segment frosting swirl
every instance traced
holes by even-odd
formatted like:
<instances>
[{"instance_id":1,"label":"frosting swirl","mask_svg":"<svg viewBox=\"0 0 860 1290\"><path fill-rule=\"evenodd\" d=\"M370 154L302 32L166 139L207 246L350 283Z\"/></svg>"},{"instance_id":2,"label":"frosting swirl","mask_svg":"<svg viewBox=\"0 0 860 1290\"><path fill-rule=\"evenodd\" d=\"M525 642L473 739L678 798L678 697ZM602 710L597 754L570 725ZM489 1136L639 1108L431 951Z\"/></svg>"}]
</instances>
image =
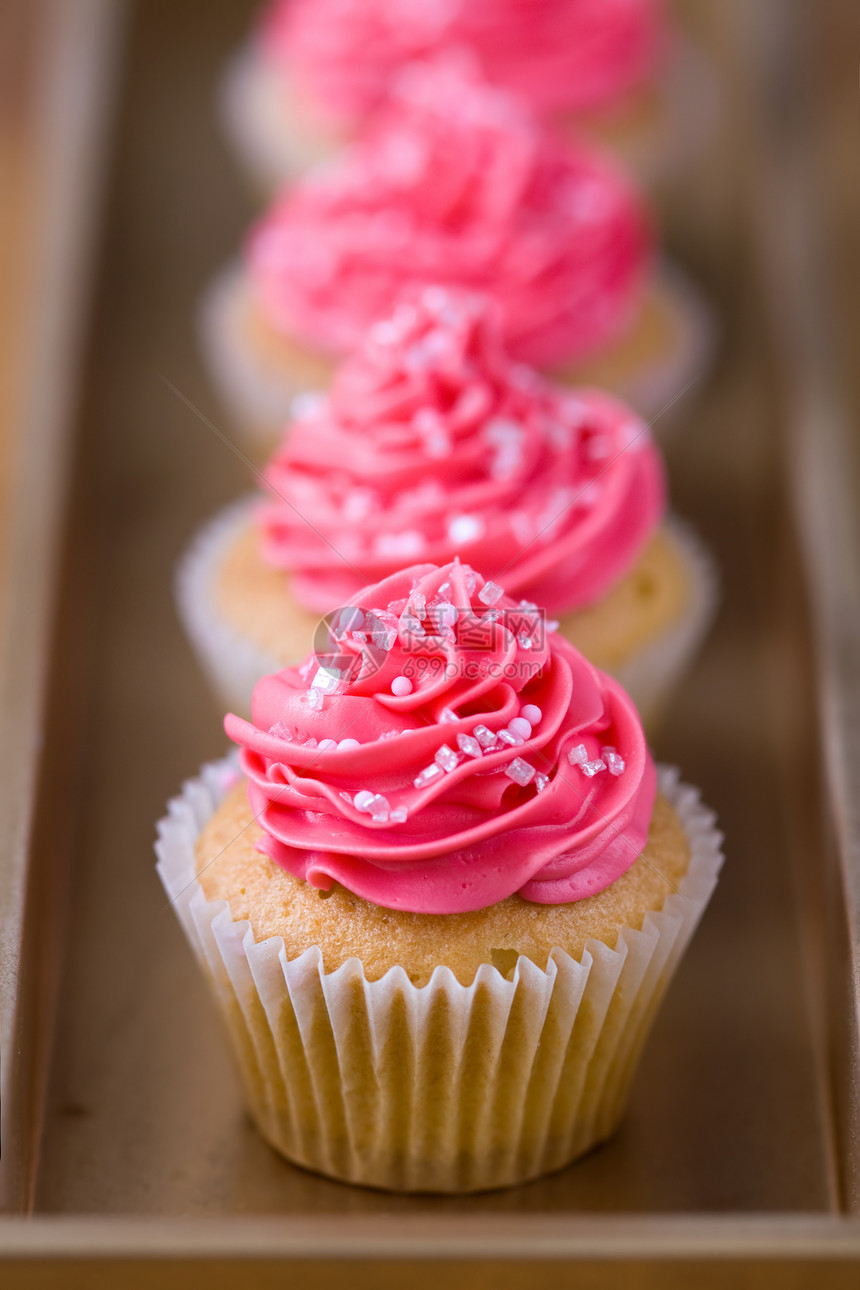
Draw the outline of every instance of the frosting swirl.
<instances>
[{"instance_id":1,"label":"frosting swirl","mask_svg":"<svg viewBox=\"0 0 860 1290\"><path fill-rule=\"evenodd\" d=\"M264 56L288 70L320 114L344 125L357 125L382 103L392 74L403 62L431 55L444 45L457 44L469 48L489 80L523 95L540 111L585 114L608 106L655 74L665 38L659 0L502 0L435 0L431 4L405 0L275 0L265 12L259 35Z\"/></svg>"},{"instance_id":2,"label":"frosting swirl","mask_svg":"<svg viewBox=\"0 0 860 1290\"><path fill-rule=\"evenodd\" d=\"M459 555L503 583L509 593L528 597L553 612L568 612L596 600L630 569L660 521L665 506L663 464L646 428L627 408L602 392L559 390L506 357L493 307L478 297L430 286L400 304L391 317L373 327L358 353L339 370L328 398L315 400L298 417L264 473L273 497L258 509L262 557L269 565L291 571L293 592L307 608L326 610L360 595L361 589L416 559L442 564Z\"/></svg>"},{"instance_id":3,"label":"frosting swirl","mask_svg":"<svg viewBox=\"0 0 860 1290\"><path fill-rule=\"evenodd\" d=\"M513 97L482 84L459 58L450 56L431 65L409 68L399 79L395 99L365 138L332 163L282 194L251 233L246 248L248 271L259 306L275 328L334 355L352 349L374 321L388 313L403 290L428 281L486 291L496 300L507 345L516 357L543 367L574 361L610 343L628 328L638 307L651 256L651 234L644 208L629 182L611 160L583 146L562 146Z\"/></svg>"},{"instance_id":4,"label":"frosting swirl","mask_svg":"<svg viewBox=\"0 0 860 1290\"><path fill-rule=\"evenodd\" d=\"M386 907L429 913L451 913L487 907L515 893L540 904L569 903L602 891L631 866L646 841L656 788L655 770L636 710L618 684L594 668L560 634L545 631L540 610L504 597L500 589L457 561L441 568L425 564L401 571L365 592L332 626L334 654L262 679L254 690L251 723L230 714L225 731L240 747L251 808L264 829L261 849L286 870L324 890L336 881L363 898Z\"/></svg>"}]
</instances>

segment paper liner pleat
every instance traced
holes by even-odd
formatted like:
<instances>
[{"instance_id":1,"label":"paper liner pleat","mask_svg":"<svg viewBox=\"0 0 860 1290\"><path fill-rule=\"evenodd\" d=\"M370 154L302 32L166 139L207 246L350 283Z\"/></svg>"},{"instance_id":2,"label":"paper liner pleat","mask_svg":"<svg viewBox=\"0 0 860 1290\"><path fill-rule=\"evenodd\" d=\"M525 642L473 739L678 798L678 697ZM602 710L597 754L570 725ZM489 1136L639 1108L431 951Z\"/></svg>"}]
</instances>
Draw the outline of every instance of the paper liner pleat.
<instances>
[{"instance_id":1,"label":"paper liner pleat","mask_svg":"<svg viewBox=\"0 0 860 1290\"><path fill-rule=\"evenodd\" d=\"M222 614L216 598L217 577L227 553L251 521L253 498L248 497L223 510L200 530L179 564L176 580L176 601L179 615L221 707L248 716L253 688L259 678L303 659L279 659L260 647ZM698 536L683 522L669 515L664 527L685 564L690 594L682 615L611 671L627 690L649 728L656 722L665 707L673 689L694 658L712 621L718 598L718 581L713 560Z\"/></svg>"},{"instance_id":2,"label":"paper liner pleat","mask_svg":"<svg viewBox=\"0 0 860 1290\"><path fill-rule=\"evenodd\" d=\"M248 922L233 920L225 901L207 902L196 875L194 841L235 777L234 758L204 767L199 779L189 782L159 825L158 872L209 981L233 1043L250 1106L263 1135L290 1160L333 1177L392 1190L470 1191L511 1185L561 1167L612 1134L626 1106L630 1083L656 1008L714 887L723 857L712 814L672 768L659 768L659 786L680 817L692 851L689 870L659 910L646 914L641 930L623 929L614 948L592 939L578 962L556 947L544 970L521 956L508 980L494 966L481 965L471 985L461 985L447 966L437 966L427 984L415 987L399 965L370 982L356 957L326 974L317 946L289 961L280 936L256 943Z\"/></svg>"}]
</instances>

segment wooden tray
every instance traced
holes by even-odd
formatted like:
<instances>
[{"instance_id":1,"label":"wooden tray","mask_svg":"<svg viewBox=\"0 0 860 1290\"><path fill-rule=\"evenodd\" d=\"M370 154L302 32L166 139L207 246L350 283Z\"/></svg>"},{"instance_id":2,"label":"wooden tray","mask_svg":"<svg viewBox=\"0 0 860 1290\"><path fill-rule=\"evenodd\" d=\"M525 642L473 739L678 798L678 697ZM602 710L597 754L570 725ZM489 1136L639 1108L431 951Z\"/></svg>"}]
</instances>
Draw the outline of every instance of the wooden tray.
<instances>
[{"instance_id":1,"label":"wooden tray","mask_svg":"<svg viewBox=\"0 0 860 1290\"><path fill-rule=\"evenodd\" d=\"M714 299L724 342L717 372L690 406L669 460L676 510L692 519L717 552L725 588L722 617L658 742L660 759L677 762L717 810L728 840L725 875L647 1047L628 1118L616 1139L567 1171L524 1188L465 1199L398 1197L342 1186L291 1167L270 1151L247 1121L219 1026L153 870L153 824L182 780L225 746L219 719L172 611L171 578L177 556L199 523L248 485L242 465L208 423L229 434L197 362L191 320L201 287L233 248L254 208L219 140L212 107L216 76L250 20L246 6L146 0L129 22L87 360L80 367L36 337L40 366L18 472L6 610L3 808L8 827L3 896L3 1202L0 1253L20 1284L219 1284L280 1282L286 1261L302 1286L428 1286L442 1274L455 1286L553 1286L575 1269L589 1286L615 1285L624 1271L641 1285L805 1284L857 1284L856 1026L857 822L848 789L858 765L857 615L844 580L857 567L851 482L840 410L818 321L822 275L807 253L817 216L807 208L803 133L782 118L780 86L803 47L782 3L757 4L755 19L722 4L709 7L704 36L729 84L726 130L666 209L667 239ZM77 52L78 63L103 76L112 59L102 37ZM80 290L66 301L66 326L80 317ZM92 207L80 225L77 252L92 234ZM82 372L81 400L71 400L71 370ZM48 285L49 314L65 299Z\"/></svg>"}]
</instances>

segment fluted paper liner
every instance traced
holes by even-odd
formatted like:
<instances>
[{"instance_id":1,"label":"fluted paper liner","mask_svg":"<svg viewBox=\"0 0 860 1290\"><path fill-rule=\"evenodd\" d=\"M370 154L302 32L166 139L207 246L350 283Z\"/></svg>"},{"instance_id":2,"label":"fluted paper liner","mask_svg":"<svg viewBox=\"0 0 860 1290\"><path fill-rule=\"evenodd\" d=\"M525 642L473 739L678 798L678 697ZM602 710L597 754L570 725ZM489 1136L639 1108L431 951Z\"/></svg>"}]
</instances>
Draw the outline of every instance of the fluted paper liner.
<instances>
[{"instance_id":1,"label":"fluted paper liner","mask_svg":"<svg viewBox=\"0 0 860 1290\"><path fill-rule=\"evenodd\" d=\"M313 389L300 362L294 365L262 353L247 332L248 284L241 264L235 263L226 268L212 281L202 297L198 318L199 341L209 375L245 443L256 456L273 451L290 417L294 398ZM643 417L654 419L654 435L664 439L680 422L681 396L701 378L711 365L715 344L715 327L712 314L699 291L676 265L662 263L653 282L673 318L671 329L677 342L662 356L632 365L622 379L612 382L612 393L626 401ZM578 382L575 373L562 383L575 386Z\"/></svg>"},{"instance_id":2,"label":"fluted paper liner","mask_svg":"<svg viewBox=\"0 0 860 1290\"><path fill-rule=\"evenodd\" d=\"M286 664L262 648L219 611L216 588L219 572L227 553L251 521L254 497L246 497L221 511L200 530L185 553L177 569L175 593L178 612L197 656L222 707L245 715L249 714L253 688L260 677L280 671ZM308 638L305 655L311 651L314 642Z\"/></svg>"},{"instance_id":3,"label":"fluted paper liner","mask_svg":"<svg viewBox=\"0 0 860 1290\"><path fill-rule=\"evenodd\" d=\"M579 962L555 948L544 971L520 956L509 981L490 965L481 966L472 984L464 987L444 965L436 968L426 986L414 986L401 966L391 968L381 980L368 982L356 957L327 974L316 946L289 961L280 936L256 943L247 921L234 921L225 901L208 902L196 877L195 840L235 779L235 756L204 767L199 778L188 782L159 825L158 872L214 992L236 1050L250 1106L261 1132L277 1150L300 1165L345 1181L396 1190L462 1192L513 1185L561 1167L612 1134L626 1106L630 1081L656 1008L716 883L723 857L713 815L671 767L659 767L659 786L681 819L691 850L689 870L659 910L647 913L640 930L624 929L613 947L590 939Z\"/></svg>"},{"instance_id":4,"label":"fluted paper liner","mask_svg":"<svg viewBox=\"0 0 860 1290\"><path fill-rule=\"evenodd\" d=\"M221 706L243 715L249 714L253 687L261 677L281 670L288 663L265 651L220 612L216 594L217 577L227 552L251 521L252 498L246 498L218 513L197 535L179 565L176 583L177 607L187 633ZM708 629L716 607L718 587L713 561L699 538L684 522L670 516L665 526L687 569L690 595L683 613L668 627L612 671L632 698L647 726L659 719L674 686L692 661ZM310 638L303 656L288 661L298 663L313 648Z\"/></svg>"}]
</instances>

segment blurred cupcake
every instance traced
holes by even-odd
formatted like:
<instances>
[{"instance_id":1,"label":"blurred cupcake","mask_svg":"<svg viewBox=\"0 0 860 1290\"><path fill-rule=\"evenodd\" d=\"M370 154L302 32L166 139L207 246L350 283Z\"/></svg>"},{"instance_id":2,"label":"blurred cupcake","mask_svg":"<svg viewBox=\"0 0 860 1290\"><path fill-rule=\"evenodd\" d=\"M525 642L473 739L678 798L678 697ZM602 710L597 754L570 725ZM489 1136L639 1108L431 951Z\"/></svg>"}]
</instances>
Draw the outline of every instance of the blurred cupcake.
<instances>
[{"instance_id":1,"label":"blurred cupcake","mask_svg":"<svg viewBox=\"0 0 860 1290\"><path fill-rule=\"evenodd\" d=\"M363 130L385 103L394 76L409 61L432 59L453 46L468 51L489 82L523 97L532 109L565 132L587 132L610 146L646 179L675 168L702 139L714 112L713 72L701 53L669 28L658 0L556 0L548 4L525 4L520 0L472 0L463 4L404 4L399 0L276 0L265 8L252 38L231 65L222 90L222 113L229 137L257 183L268 191L294 178Z\"/></svg>"},{"instance_id":2,"label":"blurred cupcake","mask_svg":"<svg viewBox=\"0 0 860 1290\"><path fill-rule=\"evenodd\" d=\"M461 1192L513 1185L561 1167L611 1135L622 1116L635 1066L661 996L715 884L722 857L712 817L672 771L655 769L634 707L618 684L592 667L556 632L539 639L538 611L526 645L508 627L522 609L464 564L408 568L362 594L362 615L400 624L386 645L374 648L358 627L341 632L337 659L282 671L256 685L251 723L228 716L226 731L241 747L238 777L232 759L210 767L173 803L159 830L159 872L215 995L239 1060L251 1109L265 1138L291 1161L342 1180L396 1190ZM484 629L485 643L467 645L438 612L446 606Z\"/></svg>"},{"instance_id":3,"label":"blurred cupcake","mask_svg":"<svg viewBox=\"0 0 860 1290\"><path fill-rule=\"evenodd\" d=\"M501 342L498 311L486 298L429 286L403 301L389 318L374 325L360 350L339 369L328 397L308 401L263 473L269 496L245 501L216 517L197 538L180 569L177 597L186 628L224 703L247 713L255 680L301 658L322 614L358 603L364 588L416 559L444 563L458 556L481 568L511 596L545 606L567 636L595 663L621 678L650 722L702 640L715 600L711 563L684 527L665 517L665 481L660 455L646 426L625 405L596 390L558 388L508 357Z\"/></svg>"},{"instance_id":4,"label":"blurred cupcake","mask_svg":"<svg viewBox=\"0 0 860 1290\"><path fill-rule=\"evenodd\" d=\"M515 357L567 380L594 381L629 399L642 413L655 414L703 369L710 336L701 304L675 271L655 270L651 229L646 209L631 183L609 158L581 145L563 144L544 129L517 98L487 86L457 57L403 72L393 102L366 137L332 164L280 196L246 242L244 261L221 276L207 294L201 314L202 338L211 374L241 429L268 445L281 427L296 393L327 386L336 358L355 346L372 323L390 310L405 288L430 281L488 292L499 306L506 343Z\"/></svg>"}]
</instances>

